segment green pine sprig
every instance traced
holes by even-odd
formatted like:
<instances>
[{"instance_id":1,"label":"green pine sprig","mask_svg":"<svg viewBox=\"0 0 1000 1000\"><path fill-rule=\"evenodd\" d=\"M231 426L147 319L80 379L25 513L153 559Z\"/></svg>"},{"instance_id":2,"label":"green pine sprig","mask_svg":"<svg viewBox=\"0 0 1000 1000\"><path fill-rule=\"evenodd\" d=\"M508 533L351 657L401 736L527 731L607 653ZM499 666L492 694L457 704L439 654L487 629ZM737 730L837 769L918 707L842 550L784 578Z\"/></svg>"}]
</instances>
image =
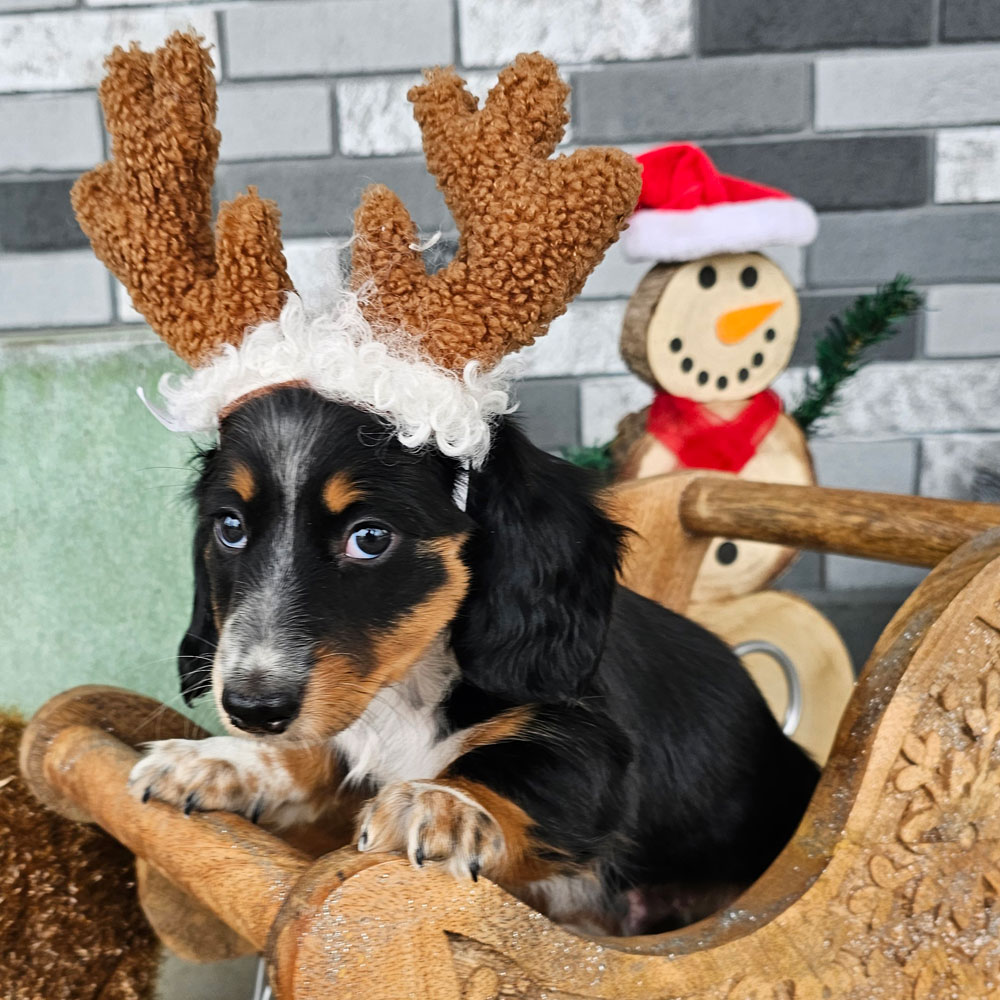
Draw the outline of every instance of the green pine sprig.
<instances>
[{"instance_id":1,"label":"green pine sprig","mask_svg":"<svg viewBox=\"0 0 1000 1000\"><path fill-rule=\"evenodd\" d=\"M873 293L859 296L843 315L832 317L816 346L816 374L807 373L803 396L792 415L808 436L815 424L835 411L841 387L867 363L866 352L875 345L887 341L898 332L898 324L923 306L923 297L913 289L911 279L904 275L898 275Z\"/></svg>"},{"instance_id":2,"label":"green pine sprig","mask_svg":"<svg viewBox=\"0 0 1000 1000\"><path fill-rule=\"evenodd\" d=\"M575 446L562 449L562 457L573 464L597 472L606 480L610 480L614 471L614 464L611 454L611 441L604 444L589 446Z\"/></svg>"}]
</instances>

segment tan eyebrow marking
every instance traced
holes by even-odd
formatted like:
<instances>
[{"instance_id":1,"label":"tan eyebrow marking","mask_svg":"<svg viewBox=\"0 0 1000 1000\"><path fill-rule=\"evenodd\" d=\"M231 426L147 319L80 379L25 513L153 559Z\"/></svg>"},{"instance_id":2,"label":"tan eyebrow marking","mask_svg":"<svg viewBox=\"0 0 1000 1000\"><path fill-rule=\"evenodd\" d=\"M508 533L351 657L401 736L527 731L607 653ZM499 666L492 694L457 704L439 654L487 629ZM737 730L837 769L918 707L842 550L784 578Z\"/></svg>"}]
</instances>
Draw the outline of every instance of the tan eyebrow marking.
<instances>
[{"instance_id":1,"label":"tan eyebrow marking","mask_svg":"<svg viewBox=\"0 0 1000 1000\"><path fill-rule=\"evenodd\" d=\"M350 481L344 473L338 472L329 479L323 489L323 501L332 514L339 514L353 502L363 495L354 483Z\"/></svg>"},{"instance_id":2,"label":"tan eyebrow marking","mask_svg":"<svg viewBox=\"0 0 1000 1000\"><path fill-rule=\"evenodd\" d=\"M229 484L245 503L249 503L257 492L257 486L252 471L244 462L238 462L231 471L229 478Z\"/></svg>"}]
</instances>

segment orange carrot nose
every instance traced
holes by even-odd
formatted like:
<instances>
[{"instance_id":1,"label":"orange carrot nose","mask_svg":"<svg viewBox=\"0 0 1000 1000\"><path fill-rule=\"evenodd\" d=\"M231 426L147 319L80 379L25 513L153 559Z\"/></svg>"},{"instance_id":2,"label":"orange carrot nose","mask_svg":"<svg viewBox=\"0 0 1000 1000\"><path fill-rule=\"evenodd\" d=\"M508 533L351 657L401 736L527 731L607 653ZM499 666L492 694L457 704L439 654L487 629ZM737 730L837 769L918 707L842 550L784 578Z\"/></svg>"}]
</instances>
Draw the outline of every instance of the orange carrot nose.
<instances>
[{"instance_id":1,"label":"orange carrot nose","mask_svg":"<svg viewBox=\"0 0 1000 1000\"><path fill-rule=\"evenodd\" d=\"M782 302L778 300L732 310L721 315L716 322L716 331L718 339L723 343L729 345L736 344L747 336L773 314Z\"/></svg>"}]
</instances>

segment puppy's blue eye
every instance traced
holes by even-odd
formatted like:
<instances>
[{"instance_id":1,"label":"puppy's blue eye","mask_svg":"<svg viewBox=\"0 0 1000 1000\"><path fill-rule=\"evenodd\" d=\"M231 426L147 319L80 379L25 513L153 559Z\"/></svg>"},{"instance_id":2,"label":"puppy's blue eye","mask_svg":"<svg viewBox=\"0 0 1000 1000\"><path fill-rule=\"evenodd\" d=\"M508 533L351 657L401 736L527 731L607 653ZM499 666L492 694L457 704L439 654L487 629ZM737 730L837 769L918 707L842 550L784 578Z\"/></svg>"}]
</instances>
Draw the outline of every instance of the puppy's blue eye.
<instances>
[{"instance_id":1,"label":"puppy's blue eye","mask_svg":"<svg viewBox=\"0 0 1000 1000\"><path fill-rule=\"evenodd\" d=\"M215 528L216 537L223 546L232 549L241 549L246 546L248 539L247 532L239 515L229 512L216 517Z\"/></svg>"},{"instance_id":2,"label":"puppy's blue eye","mask_svg":"<svg viewBox=\"0 0 1000 1000\"><path fill-rule=\"evenodd\" d=\"M370 524L365 524L358 527L349 535L345 548L345 553L349 558L369 560L376 558L386 551L392 539L392 532L380 525Z\"/></svg>"}]
</instances>

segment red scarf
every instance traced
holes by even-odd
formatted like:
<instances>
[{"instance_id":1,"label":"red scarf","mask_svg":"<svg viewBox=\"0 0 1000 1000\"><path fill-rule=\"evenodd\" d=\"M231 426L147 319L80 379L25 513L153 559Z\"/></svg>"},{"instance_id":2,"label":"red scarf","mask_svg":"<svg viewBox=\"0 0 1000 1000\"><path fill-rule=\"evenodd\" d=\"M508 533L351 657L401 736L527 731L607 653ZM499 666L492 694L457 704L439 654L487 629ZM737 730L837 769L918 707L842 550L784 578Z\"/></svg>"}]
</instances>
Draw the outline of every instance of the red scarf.
<instances>
[{"instance_id":1,"label":"red scarf","mask_svg":"<svg viewBox=\"0 0 1000 1000\"><path fill-rule=\"evenodd\" d=\"M781 400L774 391L767 389L752 397L745 408L732 420L723 419L701 403L657 390L647 421L647 430L671 451L683 467L739 472L755 454L759 444L774 426L782 409Z\"/></svg>"}]
</instances>

